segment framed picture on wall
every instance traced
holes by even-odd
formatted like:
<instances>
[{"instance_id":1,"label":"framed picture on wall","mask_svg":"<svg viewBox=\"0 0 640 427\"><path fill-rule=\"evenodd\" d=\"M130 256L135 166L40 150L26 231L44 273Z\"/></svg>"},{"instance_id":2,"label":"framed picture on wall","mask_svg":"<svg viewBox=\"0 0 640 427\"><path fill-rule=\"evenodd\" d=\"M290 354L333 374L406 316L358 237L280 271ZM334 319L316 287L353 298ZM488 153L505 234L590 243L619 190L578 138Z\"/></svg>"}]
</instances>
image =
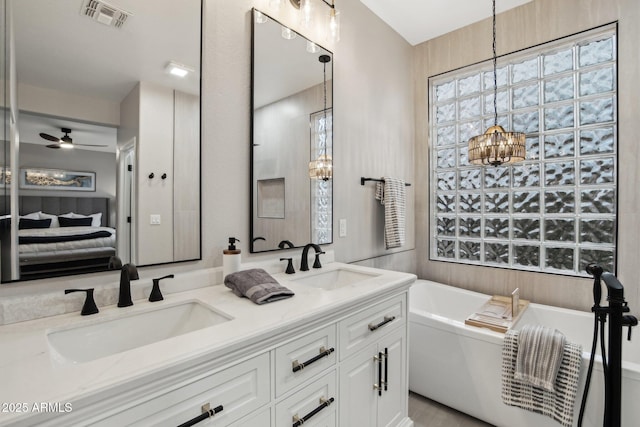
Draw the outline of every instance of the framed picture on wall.
<instances>
[{"instance_id":1,"label":"framed picture on wall","mask_svg":"<svg viewBox=\"0 0 640 427\"><path fill-rule=\"evenodd\" d=\"M85 172L45 169L26 168L20 170L20 189L56 190L87 191L96 191L95 182L96 176L95 172Z\"/></svg>"},{"instance_id":2,"label":"framed picture on wall","mask_svg":"<svg viewBox=\"0 0 640 427\"><path fill-rule=\"evenodd\" d=\"M6 168L2 167L1 169L0 167L0 188L6 188L6 184L11 184L11 171Z\"/></svg>"}]
</instances>

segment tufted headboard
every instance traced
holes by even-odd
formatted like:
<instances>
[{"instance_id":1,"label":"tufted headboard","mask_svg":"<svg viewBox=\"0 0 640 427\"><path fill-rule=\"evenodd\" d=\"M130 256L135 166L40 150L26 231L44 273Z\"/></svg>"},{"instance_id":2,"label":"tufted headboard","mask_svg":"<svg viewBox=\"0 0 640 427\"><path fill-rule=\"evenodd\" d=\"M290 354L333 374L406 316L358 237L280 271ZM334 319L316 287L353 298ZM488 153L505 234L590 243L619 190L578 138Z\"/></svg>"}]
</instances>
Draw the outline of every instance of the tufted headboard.
<instances>
[{"instance_id":1,"label":"tufted headboard","mask_svg":"<svg viewBox=\"0 0 640 427\"><path fill-rule=\"evenodd\" d=\"M99 197L62 197L40 196L19 196L19 214L22 215L40 211L50 214L58 215L73 212L78 214L87 215L97 213L102 213L102 217L101 226L108 226L109 218L109 198ZM9 213L4 211L9 207L9 196L0 196L0 215L5 215Z\"/></svg>"}]
</instances>

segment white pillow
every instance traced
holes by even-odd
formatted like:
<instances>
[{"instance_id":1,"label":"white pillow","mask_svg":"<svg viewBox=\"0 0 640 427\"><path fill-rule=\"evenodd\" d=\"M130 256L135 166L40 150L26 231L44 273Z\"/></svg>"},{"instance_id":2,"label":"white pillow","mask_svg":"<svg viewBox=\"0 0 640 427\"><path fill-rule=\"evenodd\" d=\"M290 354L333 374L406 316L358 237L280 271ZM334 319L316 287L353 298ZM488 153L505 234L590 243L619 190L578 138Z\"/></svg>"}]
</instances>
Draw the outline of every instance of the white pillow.
<instances>
[{"instance_id":1,"label":"white pillow","mask_svg":"<svg viewBox=\"0 0 640 427\"><path fill-rule=\"evenodd\" d=\"M60 216L72 218L87 218L91 217L92 219L91 227L100 227L101 223L102 213L97 213L88 215L84 215L78 214L71 212L68 213Z\"/></svg>"},{"instance_id":2,"label":"white pillow","mask_svg":"<svg viewBox=\"0 0 640 427\"><path fill-rule=\"evenodd\" d=\"M19 218L32 219L36 220L41 219L40 216L40 211L32 213L31 213L24 215L19 216Z\"/></svg>"},{"instance_id":3,"label":"white pillow","mask_svg":"<svg viewBox=\"0 0 640 427\"><path fill-rule=\"evenodd\" d=\"M44 213L45 212L40 212L39 214L39 218L42 219L51 219L51 222L49 228L58 228L60 227L59 223L58 218L56 215Z\"/></svg>"}]
</instances>

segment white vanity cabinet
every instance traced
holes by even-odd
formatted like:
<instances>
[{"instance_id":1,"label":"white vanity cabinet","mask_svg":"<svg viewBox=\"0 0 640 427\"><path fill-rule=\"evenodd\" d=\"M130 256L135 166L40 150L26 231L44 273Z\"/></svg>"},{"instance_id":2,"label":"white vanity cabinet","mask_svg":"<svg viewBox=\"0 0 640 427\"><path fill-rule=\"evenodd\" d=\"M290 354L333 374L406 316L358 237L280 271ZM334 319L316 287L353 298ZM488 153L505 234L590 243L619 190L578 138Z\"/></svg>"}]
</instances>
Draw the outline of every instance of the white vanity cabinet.
<instances>
[{"instance_id":1,"label":"white vanity cabinet","mask_svg":"<svg viewBox=\"0 0 640 427\"><path fill-rule=\"evenodd\" d=\"M340 326L341 337L355 344L345 353L345 359L341 362L339 382L340 410L339 425L356 427L399 426L411 421L407 418L408 395L406 299L403 295L387 302L379 304L342 322Z\"/></svg>"},{"instance_id":2,"label":"white vanity cabinet","mask_svg":"<svg viewBox=\"0 0 640 427\"><path fill-rule=\"evenodd\" d=\"M179 426L201 416L195 427L377 427L408 427L413 424L408 417L407 336L407 314L408 288L416 277L403 273L388 272L389 281L377 270L368 287L346 287L333 291L310 292L298 287L295 304L276 303L254 308L247 300L229 299L218 309L230 312L231 321L195 333L196 340L184 336L154 344L104 360L98 359L86 365L64 365L65 375L74 374L76 397L71 399L74 411L67 413L42 413L0 420L0 427L57 427L75 425L108 426ZM81 378L80 373L112 368L114 360L124 367L143 359L155 361L148 369L141 363L137 364L140 374L104 380L105 387L82 392L76 391L92 383ZM228 298L227 289L215 287L184 295L185 300L201 297L203 301ZM45 384L50 387L60 375L55 369L48 373L48 367L32 363L49 376ZM209 409L220 408L210 419L202 416L207 403ZM172 358L162 359L166 352L172 352ZM193 348L185 351L178 343ZM38 343L43 340L34 333Z\"/></svg>"},{"instance_id":3,"label":"white vanity cabinet","mask_svg":"<svg viewBox=\"0 0 640 427\"><path fill-rule=\"evenodd\" d=\"M90 424L94 426L110 427L115 426L177 426L200 415L202 411L202 405L208 404L211 409L221 407L220 411L213 416L197 424L199 426L226 426L270 402L270 360L268 352L260 355L211 375L198 379L193 378L176 387L172 387L166 390L159 390L147 396L147 400L129 409Z\"/></svg>"},{"instance_id":4,"label":"white vanity cabinet","mask_svg":"<svg viewBox=\"0 0 640 427\"><path fill-rule=\"evenodd\" d=\"M411 425L407 415L408 384L407 373L407 293L404 292L354 312L349 311L323 325L317 325L311 332L299 333L291 337L284 336L257 356L202 379L185 381L185 385L168 392L160 392L152 400L95 424L100 426L125 425L179 425L199 415L203 404L222 405L224 409L214 416L198 423L197 427L215 426L250 427L292 427L301 425L315 427L366 427Z\"/></svg>"}]
</instances>

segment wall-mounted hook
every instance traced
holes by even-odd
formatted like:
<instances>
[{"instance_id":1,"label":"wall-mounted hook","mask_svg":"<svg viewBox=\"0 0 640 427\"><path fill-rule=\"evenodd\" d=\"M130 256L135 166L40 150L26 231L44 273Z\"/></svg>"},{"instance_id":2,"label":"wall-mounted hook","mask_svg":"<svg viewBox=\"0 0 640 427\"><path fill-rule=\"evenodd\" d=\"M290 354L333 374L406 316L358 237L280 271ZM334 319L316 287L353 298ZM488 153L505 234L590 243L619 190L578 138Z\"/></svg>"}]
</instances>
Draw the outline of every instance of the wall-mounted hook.
<instances>
[{"instance_id":1,"label":"wall-mounted hook","mask_svg":"<svg viewBox=\"0 0 640 427\"><path fill-rule=\"evenodd\" d=\"M150 173L148 177L149 179L153 179L155 176L156 175L152 172L153 173Z\"/></svg>"},{"instance_id":2,"label":"wall-mounted hook","mask_svg":"<svg viewBox=\"0 0 640 427\"><path fill-rule=\"evenodd\" d=\"M167 174L165 173L163 173L161 177L162 180L163 178L163 180L167 178Z\"/></svg>"}]
</instances>

